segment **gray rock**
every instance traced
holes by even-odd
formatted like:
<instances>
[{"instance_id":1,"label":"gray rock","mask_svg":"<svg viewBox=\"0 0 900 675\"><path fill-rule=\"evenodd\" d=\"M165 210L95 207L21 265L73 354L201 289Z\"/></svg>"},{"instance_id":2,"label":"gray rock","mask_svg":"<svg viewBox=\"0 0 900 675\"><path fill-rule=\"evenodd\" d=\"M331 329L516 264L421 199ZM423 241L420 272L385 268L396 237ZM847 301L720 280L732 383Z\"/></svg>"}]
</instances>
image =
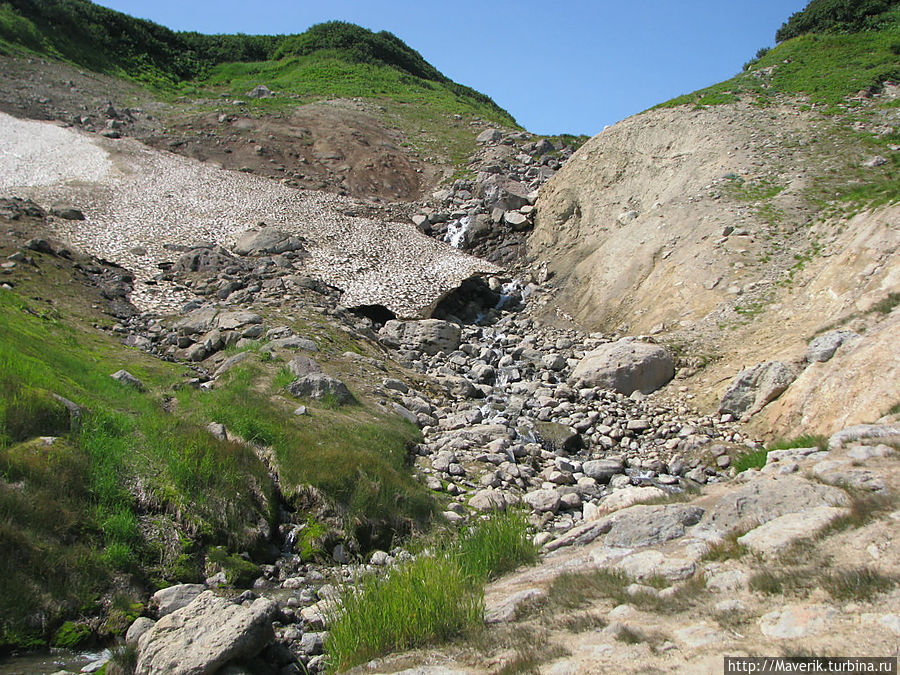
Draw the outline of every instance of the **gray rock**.
<instances>
[{"instance_id":1,"label":"gray rock","mask_svg":"<svg viewBox=\"0 0 900 675\"><path fill-rule=\"evenodd\" d=\"M138 617L131 625L126 633L125 640L126 644L130 646L136 646L141 636L151 629L156 624L153 620L146 617Z\"/></svg>"},{"instance_id":2,"label":"gray rock","mask_svg":"<svg viewBox=\"0 0 900 675\"><path fill-rule=\"evenodd\" d=\"M290 360L286 366L290 373L296 377L303 377L312 374L318 374L323 372L320 365L314 359L301 355L296 355Z\"/></svg>"},{"instance_id":3,"label":"gray rock","mask_svg":"<svg viewBox=\"0 0 900 675\"><path fill-rule=\"evenodd\" d=\"M737 541L755 553L765 556L776 556L795 541L813 536L837 518L847 513L847 509L834 507L823 506L794 513L789 513L769 521L740 537Z\"/></svg>"},{"instance_id":4,"label":"gray rock","mask_svg":"<svg viewBox=\"0 0 900 675\"><path fill-rule=\"evenodd\" d=\"M849 330L836 330L827 333L815 339L809 344L806 354L806 360L811 363L814 362L826 362L831 359L838 348L845 342L859 336L856 332Z\"/></svg>"},{"instance_id":5,"label":"gray rock","mask_svg":"<svg viewBox=\"0 0 900 675\"><path fill-rule=\"evenodd\" d=\"M476 142L481 144L499 141L502 137L502 133L498 130L493 128L488 128L479 134L476 138Z\"/></svg>"},{"instance_id":6,"label":"gray rock","mask_svg":"<svg viewBox=\"0 0 900 675\"><path fill-rule=\"evenodd\" d=\"M556 513L560 506L560 495L555 489L540 489L524 495L523 500L526 503L535 511L539 513L550 512Z\"/></svg>"},{"instance_id":7,"label":"gray rock","mask_svg":"<svg viewBox=\"0 0 900 675\"><path fill-rule=\"evenodd\" d=\"M217 326L219 330L223 331L236 330L254 324L261 324L263 321L263 317L256 313L247 311L236 311L234 312L223 312L217 315Z\"/></svg>"},{"instance_id":8,"label":"gray rock","mask_svg":"<svg viewBox=\"0 0 900 675\"><path fill-rule=\"evenodd\" d=\"M251 352L246 351L244 352L240 352L229 357L223 361L215 371L214 376L217 377L229 371L247 359L251 356Z\"/></svg>"},{"instance_id":9,"label":"gray rock","mask_svg":"<svg viewBox=\"0 0 900 675\"><path fill-rule=\"evenodd\" d=\"M449 353L455 350L459 347L461 339L461 331L458 325L451 322L435 319L427 319L415 321L409 321L389 320L379 331L379 337L384 344L396 349L403 348L422 352L429 355L434 355L441 351Z\"/></svg>"},{"instance_id":10,"label":"gray rock","mask_svg":"<svg viewBox=\"0 0 900 675\"><path fill-rule=\"evenodd\" d=\"M294 396L321 400L333 397L336 403L343 404L353 401L353 396L342 381L321 373L311 373L297 379L288 386L289 393Z\"/></svg>"},{"instance_id":11,"label":"gray rock","mask_svg":"<svg viewBox=\"0 0 900 675\"><path fill-rule=\"evenodd\" d=\"M833 619L837 618L839 613L836 608L825 605L790 605L783 608L774 610L762 616L759 620L759 627L765 637L777 639L796 639L819 633L826 629Z\"/></svg>"},{"instance_id":12,"label":"gray rock","mask_svg":"<svg viewBox=\"0 0 900 675\"><path fill-rule=\"evenodd\" d=\"M300 652L307 655L317 655L322 653L324 645L324 637L323 633L317 632L308 632L303 634L300 642L299 649Z\"/></svg>"},{"instance_id":13,"label":"gray rock","mask_svg":"<svg viewBox=\"0 0 900 675\"><path fill-rule=\"evenodd\" d=\"M111 378L123 384L134 388L140 391L144 391L145 388L141 381L136 378L126 370L120 370L110 375Z\"/></svg>"},{"instance_id":14,"label":"gray rock","mask_svg":"<svg viewBox=\"0 0 900 675\"><path fill-rule=\"evenodd\" d=\"M757 479L725 494L713 505L709 507L701 524L702 528L710 530L720 536L739 530L758 526L786 514L826 506L841 506L847 501L846 493L842 490L793 476L766 476Z\"/></svg>"},{"instance_id":15,"label":"gray rock","mask_svg":"<svg viewBox=\"0 0 900 675\"><path fill-rule=\"evenodd\" d=\"M489 487L488 489L477 491L469 501L469 506L474 510L483 512L488 511L505 509L509 504L503 492Z\"/></svg>"},{"instance_id":16,"label":"gray rock","mask_svg":"<svg viewBox=\"0 0 900 675\"><path fill-rule=\"evenodd\" d=\"M499 598L490 604L486 604L484 611L484 620L486 624L506 623L512 621L516 618L519 609L525 604L539 600L546 596L546 590L536 587L524 589L503 597Z\"/></svg>"},{"instance_id":17,"label":"gray rock","mask_svg":"<svg viewBox=\"0 0 900 675\"><path fill-rule=\"evenodd\" d=\"M624 465L621 459L611 459L594 460L590 460L583 463L582 468L582 472L587 476L601 483L607 483L613 476L624 472Z\"/></svg>"},{"instance_id":18,"label":"gray rock","mask_svg":"<svg viewBox=\"0 0 900 675\"><path fill-rule=\"evenodd\" d=\"M301 238L273 228L265 228L260 230L249 230L241 234L238 238L233 249L236 254L245 256L254 255L270 255L283 253L291 251L304 251L304 243Z\"/></svg>"},{"instance_id":19,"label":"gray rock","mask_svg":"<svg viewBox=\"0 0 900 675\"><path fill-rule=\"evenodd\" d=\"M670 353L661 346L637 340L633 338L624 338L616 342L603 345L585 355L575 368L570 379L570 385L576 388L598 387L613 390L628 396L636 390L646 394L658 389L671 380L674 375L674 361Z\"/></svg>"},{"instance_id":20,"label":"gray rock","mask_svg":"<svg viewBox=\"0 0 900 675\"><path fill-rule=\"evenodd\" d=\"M186 606L162 618L139 639L136 675L201 675L214 672L230 661L253 657L275 638L271 623L278 606L271 600L259 597L248 607L238 606L206 590Z\"/></svg>"},{"instance_id":21,"label":"gray rock","mask_svg":"<svg viewBox=\"0 0 900 675\"><path fill-rule=\"evenodd\" d=\"M206 588L201 584L179 584L159 590L150 599L151 606L155 608L158 616L162 617L186 606L202 593Z\"/></svg>"},{"instance_id":22,"label":"gray rock","mask_svg":"<svg viewBox=\"0 0 900 675\"><path fill-rule=\"evenodd\" d=\"M81 221L85 220L84 212L70 205L61 204L53 205L50 210L51 215L68 220L77 220Z\"/></svg>"},{"instance_id":23,"label":"gray rock","mask_svg":"<svg viewBox=\"0 0 900 675\"><path fill-rule=\"evenodd\" d=\"M621 510L609 516L613 525L604 540L605 545L613 547L626 548L644 547L661 543L684 536L687 527L697 524L705 512L703 508L689 504L667 504L654 506L638 505Z\"/></svg>"},{"instance_id":24,"label":"gray rock","mask_svg":"<svg viewBox=\"0 0 900 675\"><path fill-rule=\"evenodd\" d=\"M868 439L877 439L881 442L900 441L900 425L886 425L865 424L861 425L855 425L844 429L834 434L829 438L828 447L829 450L835 450L840 449L850 443Z\"/></svg>"},{"instance_id":25,"label":"gray rock","mask_svg":"<svg viewBox=\"0 0 900 675\"><path fill-rule=\"evenodd\" d=\"M799 374L794 366L778 361L768 361L744 370L736 376L723 396L719 408L719 413L729 413L738 416L745 414L753 415L783 393Z\"/></svg>"},{"instance_id":26,"label":"gray rock","mask_svg":"<svg viewBox=\"0 0 900 675\"><path fill-rule=\"evenodd\" d=\"M274 96L273 92L265 85L261 84L255 87L251 90L245 93L245 95L250 98L258 99L263 98L268 98Z\"/></svg>"}]
</instances>

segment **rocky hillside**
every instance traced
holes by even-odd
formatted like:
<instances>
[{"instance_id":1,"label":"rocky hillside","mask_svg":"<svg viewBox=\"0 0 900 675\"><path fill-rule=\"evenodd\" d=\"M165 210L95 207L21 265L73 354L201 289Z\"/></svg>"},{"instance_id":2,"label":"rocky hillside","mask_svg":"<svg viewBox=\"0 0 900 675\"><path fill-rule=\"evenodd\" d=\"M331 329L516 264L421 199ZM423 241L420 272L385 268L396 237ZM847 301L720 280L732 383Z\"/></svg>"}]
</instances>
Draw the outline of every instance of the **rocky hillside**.
<instances>
[{"instance_id":1,"label":"rocky hillside","mask_svg":"<svg viewBox=\"0 0 900 675\"><path fill-rule=\"evenodd\" d=\"M768 361L784 362L785 385L798 378L779 401L756 415L755 429L767 434L832 433L844 424L875 421L898 404L895 383L900 365L893 354L897 338L898 244L896 197L897 88L884 65L872 65L870 87L833 99L868 76L846 78L836 64L832 88L823 93L812 84L812 70L849 56L844 38L827 36L828 49L816 44L816 36L802 36L781 44L733 80L620 122L588 142L544 188L537 203L535 232L527 242L532 268L547 267L554 275L555 296L545 312L549 320L573 322L587 329L628 334L652 334L680 354L682 384L709 410L715 410L733 378L744 369ZM806 349L811 340L840 327L847 330L834 360L810 356ZM888 28L858 36L873 48L873 62L882 57L874 42L898 35L896 22ZM722 408L723 412L756 414L760 407Z\"/></svg>"},{"instance_id":2,"label":"rocky hillside","mask_svg":"<svg viewBox=\"0 0 900 675\"><path fill-rule=\"evenodd\" d=\"M451 83L393 36L336 23L284 38L180 34L76 0L14 1L0 8L0 474L0 672L211 673L484 673L721 672L724 655L897 655L900 553L898 342L900 327L897 22L895 3L815 0L782 28L779 47L759 54L737 78L623 121L593 139L533 137L481 96Z\"/></svg>"}]
</instances>

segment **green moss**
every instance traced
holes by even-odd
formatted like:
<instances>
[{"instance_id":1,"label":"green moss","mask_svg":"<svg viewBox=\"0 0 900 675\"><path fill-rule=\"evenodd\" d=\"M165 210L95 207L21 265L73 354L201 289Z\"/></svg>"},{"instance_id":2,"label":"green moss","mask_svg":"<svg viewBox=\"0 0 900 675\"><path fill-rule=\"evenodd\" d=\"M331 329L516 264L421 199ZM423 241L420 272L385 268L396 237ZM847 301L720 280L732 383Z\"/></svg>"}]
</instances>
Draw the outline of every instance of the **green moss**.
<instances>
[{"instance_id":1,"label":"green moss","mask_svg":"<svg viewBox=\"0 0 900 675\"><path fill-rule=\"evenodd\" d=\"M241 588L249 588L261 574L259 566L238 555L230 554L222 547L212 547L207 553L207 559L209 563L225 572L226 583Z\"/></svg>"},{"instance_id":2,"label":"green moss","mask_svg":"<svg viewBox=\"0 0 900 675\"><path fill-rule=\"evenodd\" d=\"M90 627L85 624L66 621L56 632L52 641L53 646L57 647L70 649L79 647L90 641L92 634Z\"/></svg>"}]
</instances>

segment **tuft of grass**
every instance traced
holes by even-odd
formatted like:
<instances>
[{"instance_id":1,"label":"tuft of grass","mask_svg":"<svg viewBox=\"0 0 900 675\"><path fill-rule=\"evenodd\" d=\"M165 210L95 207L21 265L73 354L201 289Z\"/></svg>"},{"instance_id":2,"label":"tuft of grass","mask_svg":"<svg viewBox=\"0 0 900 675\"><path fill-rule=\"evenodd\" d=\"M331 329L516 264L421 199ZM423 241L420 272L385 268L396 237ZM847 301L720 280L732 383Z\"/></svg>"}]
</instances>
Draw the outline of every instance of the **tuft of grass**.
<instances>
[{"instance_id":1,"label":"tuft of grass","mask_svg":"<svg viewBox=\"0 0 900 675\"><path fill-rule=\"evenodd\" d=\"M897 577L885 575L868 567L858 567L853 569L837 570L824 575L820 581L820 585L835 600L849 600L858 601L869 600L879 594L889 592L899 583Z\"/></svg>"},{"instance_id":2,"label":"tuft of grass","mask_svg":"<svg viewBox=\"0 0 900 675\"><path fill-rule=\"evenodd\" d=\"M891 313L900 303L900 293L890 293L890 294L873 305L871 309L873 311L885 315Z\"/></svg>"},{"instance_id":3,"label":"tuft of grass","mask_svg":"<svg viewBox=\"0 0 900 675\"><path fill-rule=\"evenodd\" d=\"M440 547L429 555L425 551L413 560L394 567L382 576L367 576L345 591L331 621L326 647L331 669L338 671L349 668L389 652L447 640L482 625L483 612L483 583L504 571L533 560L534 548L528 540L525 518L521 514L501 513L461 533L459 538Z\"/></svg>"},{"instance_id":4,"label":"tuft of grass","mask_svg":"<svg viewBox=\"0 0 900 675\"><path fill-rule=\"evenodd\" d=\"M737 455L732 463L737 474L752 468L762 468L766 463L769 450L762 447L761 449L750 451Z\"/></svg>"},{"instance_id":5,"label":"tuft of grass","mask_svg":"<svg viewBox=\"0 0 900 675\"><path fill-rule=\"evenodd\" d=\"M777 571L771 570L763 570L750 577L750 590L769 595L805 595L818 586L836 600L852 600L859 601L868 600L879 594L892 590L898 583L897 577L886 575L867 567L828 571L823 570L821 566L811 566Z\"/></svg>"},{"instance_id":6,"label":"tuft of grass","mask_svg":"<svg viewBox=\"0 0 900 675\"><path fill-rule=\"evenodd\" d=\"M464 574L474 578L488 580L496 578L523 565L530 565L537 562L538 552L530 538L526 535L529 526L524 512L510 510L492 517L464 530L460 537L456 554Z\"/></svg>"},{"instance_id":7,"label":"tuft of grass","mask_svg":"<svg viewBox=\"0 0 900 675\"><path fill-rule=\"evenodd\" d=\"M897 500L895 495L891 493L874 493L867 491L849 491L848 513L835 519L818 536L823 538L844 530L860 528L871 522L880 516L893 510L896 506Z\"/></svg>"},{"instance_id":8,"label":"tuft of grass","mask_svg":"<svg viewBox=\"0 0 900 675\"><path fill-rule=\"evenodd\" d=\"M784 439L773 442L766 448L745 452L734 458L733 465L737 473L753 468L762 468L766 464L768 453L774 450L781 450L797 448L816 447L820 450L827 450L827 437L815 435L807 435L789 439Z\"/></svg>"},{"instance_id":9,"label":"tuft of grass","mask_svg":"<svg viewBox=\"0 0 900 675\"><path fill-rule=\"evenodd\" d=\"M661 577L637 580L617 569L601 569L585 573L565 572L552 581L546 600L541 605L569 610L581 608L593 599L606 598L616 604L630 604L640 609L666 614L673 614L687 610L695 604L699 595L705 590L705 580L702 575L697 575L680 584L673 593L643 592L630 595L626 590L630 584L637 582L658 589L672 585L669 581Z\"/></svg>"},{"instance_id":10,"label":"tuft of grass","mask_svg":"<svg viewBox=\"0 0 900 675\"><path fill-rule=\"evenodd\" d=\"M741 558L748 553L747 547L737 541L744 534L752 528L751 528L730 533L719 543L709 546L701 558L702 561L709 561L722 562L728 560Z\"/></svg>"}]
</instances>

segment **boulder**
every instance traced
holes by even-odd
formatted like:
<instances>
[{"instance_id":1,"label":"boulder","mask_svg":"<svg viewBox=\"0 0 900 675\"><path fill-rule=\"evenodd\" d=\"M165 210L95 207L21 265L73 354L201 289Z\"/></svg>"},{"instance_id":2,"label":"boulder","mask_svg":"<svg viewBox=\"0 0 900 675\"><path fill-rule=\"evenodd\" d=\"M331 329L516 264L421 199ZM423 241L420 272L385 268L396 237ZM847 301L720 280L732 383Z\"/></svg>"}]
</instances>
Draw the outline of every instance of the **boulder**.
<instances>
[{"instance_id":1,"label":"boulder","mask_svg":"<svg viewBox=\"0 0 900 675\"><path fill-rule=\"evenodd\" d=\"M701 527L718 536L723 536L731 532L758 526L783 515L826 506L842 506L847 500L846 493L840 489L792 476L763 476L725 494L713 505L708 508Z\"/></svg>"},{"instance_id":2,"label":"boulder","mask_svg":"<svg viewBox=\"0 0 900 675\"><path fill-rule=\"evenodd\" d=\"M139 391L144 391L144 386L140 380L124 369L116 372L110 375L111 378L123 384L134 388Z\"/></svg>"},{"instance_id":3,"label":"boulder","mask_svg":"<svg viewBox=\"0 0 900 675\"><path fill-rule=\"evenodd\" d=\"M265 85L261 84L255 87L244 95L248 96L247 97L256 99L273 97L274 93Z\"/></svg>"},{"instance_id":4,"label":"boulder","mask_svg":"<svg viewBox=\"0 0 900 675\"><path fill-rule=\"evenodd\" d=\"M481 144L499 141L502 137L502 133L498 130L493 128L488 128L479 134L476 138L476 142Z\"/></svg>"},{"instance_id":5,"label":"boulder","mask_svg":"<svg viewBox=\"0 0 900 675\"><path fill-rule=\"evenodd\" d=\"M271 600L259 597L249 608L235 604L206 590L186 606L162 618L139 639L136 675L198 675L215 672L229 661L253 657L275 638L272 623L278 606Z\"/></svg>"},{"instance_id":6,"label":"boulder","mask_svg":"<svg viewBox=\"0 0 900 675\"><path fill-rule=\"evenodd\" d=\"M286 366L289 372L297 378L304 377L311 374L319 374L323 372L321 366L314 359L301 355L295 355Z\"/></svg>"},{"instance_id":7,"label":"boulder","mask_svg":"<svg viewBox=\"0 0 900 675\"><path fill-rule=\"evenodd\" d=\"M583 463L582 468L583 474L601 483L608 483L613 476L624 472L624 465L621 459L608 458L600 460L590 460Z\"/></svg>"},{"instance_id":8,"label":"boulder","mask_svg":"<svg viewBox=\"0 0 900 675\"><path fill-rule=\"evenodd\" d=\"M838 348L845 342L859 336L856 332L849 330L835 330L827 333L815 339L809 344L806 354L806 359L808 363L819 362L825 362L831 359Z\"/></svg>"},{"instance_id":9,"label":"boulder","mask_svg":"<svg viewBox=\"0 0 900 675\"><path fill-rule=\"evenodd\" d=\"M384 344L395 349L403 348L422 352L429 355L434 355L442 351L448 353L454 351L459 347L461 339L461 329L456 323L435 319L425 319L410 321L388 320L379 332L379 337Z\"/></svg>"},{"instance_id":10,"label":"boulder","mask_svg":"<svg viewBox=\"0 0 900 675\"><path fill-rule=\"evenodd\" d=\"M508 177L497 174L490 176L478 184L477 191L477 196L483 200L487 209L501 208L505 211L517 210L533 202L533 196L526 185Z\"/></svg>"},{"instance_id":11,"label":"boulder","mask_svg":"<svg viewBox=\"0 0 900 675\"><path fill-rule=\"evenodd\" d=\"M560 503L560 495L555 489L540 489L524 495L523 501L538 513L551 512L555 513L559 509Z\"/></svg>"},{"instance_id":12,"label":"boulder","mask_svg":"<svg viewBox=\"0 0 900 675\"><path fill-rule=\"evenodd\" d=\"M570 379L570 385L576 388L598 387L613 390L628 396L636 391L646 394L658 389L671 380L675 373L674 361L670 353L661 346L637 340L633 338L624 338L615 342L603 345L585 355L575 368Z\"/></svg>"},{"instance_id":13,"label":"boulder","mask_svg":"<svg viewBox=\"0 0 900 675\"><path fill-rule=\"evenodd\" d=\"M163 617L186 606L202 593L205 589L205 586L198 584L179 584L159 590L152 596L150 601L151 607L155 608L158 616Z\"/></svg>"},{"instance_id":14,"label":"boulder","mask_svg":"<svg viewBox=\"0 0 900 675\"><path fill-rule=\"evenodd\" d=\"M266 228L259 230L247 230L239 236L233 248L236 254L245 256L254 255L271 255L294 251L304 251L304 244L302 239L277 229L271 228Z\"/></svg>"},{"instance_id":15,"label":"boulder","mask_svg":"<svg viewBox=\"0 0 900 675\"><path fill-rule=\"evenodd\" d=\"M235 311L231 312L223 312L218 315L217 320L217 325L220 331L224 331L237 330L250 325L259 324L263 322L263 317L254 312L246 311Z\"/></svg>"},{"instance_id":16,"label":"boulder","mask_svg":"<svg viewBox=\"0 0 900 675\"><path fill-rule=\"evenodd\" d=\"M828 525L835 519L846 514L848 509L824 506L793 513L789 513L774 519L752 530L740 537L737 541L755 553L765 556L775 557L794 542L814 535Z\"/></svg>"},{"instance_id":17,"label":"boulder","mask_svg":"<svg viewBox=\"0 0 900 675\"><path fill-rule=\"evenodd\" d=\"M738 416L746 414L753 415L784 392L797 377L798 371L794 366L778 361L768 361L742 371L734 379L723 396L719 408L721 414L729 413Z\"/></svg>"},{"instance_id":18,"label":"boulder","mask_svg":"<svg viewBox=\"0 0 900 675\"><path fill-rule=\"evenodd\" d=\"M311 373L298 378L288 386L288 390L294 397L310 398L318 400L333 398L339 405L347 403L353 400L353 396L342 381L321 373Z\"/></svg>"},{"instance_id":19,"label":"boulder","mask_svg":"<svg viewBox=\"0 0 900 675\"><path fill-rule=\"evenodd\" d=\"M637 505L621 510L610 516L612 526L604 541L605 546L624 548L635 548L654 545L685 536L686 527L697 524L701 519L705 511L701 507L689 504L670 504L657 506Z\"/></svg>"}]
</instances>

